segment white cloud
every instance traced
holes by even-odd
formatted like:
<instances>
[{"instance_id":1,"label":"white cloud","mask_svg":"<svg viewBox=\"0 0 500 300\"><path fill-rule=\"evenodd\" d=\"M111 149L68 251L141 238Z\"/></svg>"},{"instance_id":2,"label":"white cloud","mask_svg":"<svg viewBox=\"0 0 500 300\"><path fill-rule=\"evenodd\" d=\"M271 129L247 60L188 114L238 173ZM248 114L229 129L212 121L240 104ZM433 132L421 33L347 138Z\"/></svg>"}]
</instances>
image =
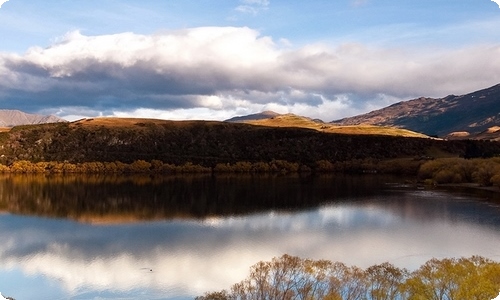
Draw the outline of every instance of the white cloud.
<instances>
[{"instance_id":1,"label":"white cloud","mask_svg":"<svg viewBox=\"0 0 500 300\"><path fill-rule=\"evenodd\" d=\"M395 101L421 96L441 96L471 92L500 82L500 44L486 44L454 49L411 49L378 47L357 43L346 43L333 46L313 44L297 48L282 43L247 27L202 27L145 35L130 33L96 36L87 36L77 31L69 33L48 48L32 47L24 55L0 54L0 99L9 99L17 108L31 111L52 108L61 116L82 116L91 111L98 111L105 115L147 113L163 116L189 116L200 112L198 118L225 118L236 112L254 112L273 107L281 112L301 113L328 121L388 105ZM88 111L80 114L71 107L84 108Z\"/></svg>"},{"instance_id":2,"label":"white cloud","mask_svg":"<svg viewBox=\"0 0 500 300\"><path fill-rule=\"evenodd\" d=\"M494 2L499 5L500 8L500 0L492 0L490 1Z\"/></svg>"},{"instance_id":3,"label":"white cloud","mask_svg":"<svg viewBox=\"0 0 500 300\"><path fill-rule=\"evenodd\" d=\"M10 0L0 0L0 7L1 9L2 5L9 1Z\"/></svg>"},{"instance_id":4,"label":"white cloud","mask_svg":"<svg viewBox=\"0 0 500 300\"><path fill-rule=\"evenodd\" d=\"M270 0L242 0L239 2L243 4L237 6L235 10L243 13L256 14L263 10L267 10L270 4Z\"/></svg>"}]
</instances>

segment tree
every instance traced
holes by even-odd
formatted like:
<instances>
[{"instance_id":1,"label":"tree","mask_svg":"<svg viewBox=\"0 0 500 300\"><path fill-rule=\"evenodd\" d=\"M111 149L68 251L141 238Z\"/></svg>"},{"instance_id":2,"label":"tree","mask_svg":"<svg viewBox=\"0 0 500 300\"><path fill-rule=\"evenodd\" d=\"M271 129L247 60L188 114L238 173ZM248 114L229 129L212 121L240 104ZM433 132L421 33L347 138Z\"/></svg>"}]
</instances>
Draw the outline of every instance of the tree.
<instances>
[{"instance_id":1,"label":"tree","mask_svg":"<svg viewBox=\"0 0 500 300\"><path fill-rule=\"evenodd\" d=\"M494 299L500 289L500 264L484 258L475 256L470 258L450 259L431 259L414 272L410 273L405 269L400 269L388 263L371 266L365 270L355 267L349 267L339 262L334 263L324 260L314 261L288 255L284 255L269 262L260 262L251 267L250 274L246 279L232 286L231 292L224 291L209 293L196 299L201 300L311 300L315 299L332 300L474 300Z\"/></svg>"},{"instance_id":2,"label":"tree","mask_svg":"<svg viewBox=\"0 0 500 300\"><path fill-rule=\"evenodd\" d=\"M366 271L368 286L368 295L370 299L377 300L391 300L400 299L402 292L402 284L408 275L408 271L404 269L401 270L386 262L382 264L371 266Z\"/></svg>"},{"instance_id":3,"label":"tree","mask_svg":"<svg viewBox=\"0 0 500 300\"><path fill-rule=\"evenodd\" d=\"M491 299L496 296L500 288L500 264L491 261L480 257L470 257L472 258L450 259L431 259L414 272L406 282L405 287L407 294L407 299L412 300L436 300Z\"/></svg>"}]
</instances>

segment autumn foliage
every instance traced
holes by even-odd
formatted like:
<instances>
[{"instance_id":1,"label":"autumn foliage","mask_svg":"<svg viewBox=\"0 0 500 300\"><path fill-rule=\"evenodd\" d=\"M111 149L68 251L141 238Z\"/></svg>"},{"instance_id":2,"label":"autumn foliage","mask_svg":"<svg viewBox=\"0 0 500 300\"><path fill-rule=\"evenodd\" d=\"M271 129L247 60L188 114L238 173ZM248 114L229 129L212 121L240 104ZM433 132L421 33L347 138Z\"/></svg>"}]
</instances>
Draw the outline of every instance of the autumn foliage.
<instances>
[{"instance_id":1,"label":"autumn foliage","mask_svg":"<svg viewBox=\"0 0 500 300\"><path fill-rule=\"evenodd\" d=\"M364 270L357 267L348 267L342 263L323 260L312 260L286 255L268 262L260 262L251 267L250 274L246 279L233 285L229 291L225 290L206 294L195 299L200 300L222 300L226 299L237 300L314 299L337 300L454 300L475 299L479 300L492 299L497 296L500 290L500 264L482 257L434 259L429 260L418 269L412 272L405 269L401 269L387 263L372 266Z\"/></svg>"},{"instance_id":2,"label":"autumn foliage","mask_svg":"<svg viewBox=\"0 0 500 300\"><path fill-rule=\"evenodd\" d=\"M421 165L418 172L418 175L421 180L426 180L430 183L442 184L455 183L476 183L482 186L490 186L495 185L500 186L500 158L496 157L497 158L482 159L478 158L474 159L453 158L430 160Z\"/></svg>"}]
</instances>

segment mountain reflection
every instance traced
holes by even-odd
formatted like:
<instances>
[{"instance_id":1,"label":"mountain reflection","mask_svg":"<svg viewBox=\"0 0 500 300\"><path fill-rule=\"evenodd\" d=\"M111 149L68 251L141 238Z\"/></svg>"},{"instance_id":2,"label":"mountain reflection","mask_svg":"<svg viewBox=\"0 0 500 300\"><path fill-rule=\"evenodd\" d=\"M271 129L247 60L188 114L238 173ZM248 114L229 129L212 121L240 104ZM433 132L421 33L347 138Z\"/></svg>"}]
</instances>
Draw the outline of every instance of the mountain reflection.
<instances>
[{"instance_id":1,"label":"mountain reflection","mask_svg":"<svg viewBox=\"0 0 500 300\"><path fill-rule=\"evenodd\" d=\"M473 197L432 190L419 190L412 186L383 185L391 179L380 177L251 177L218 177L204 176L152 178L144 177L25 177L5 177L0 180L1 208L12 213L0 214L0 278L2 293L20 299L190 299L207 291L220 290L246 277L250 266L259 261L266 261L285 253L306 258L332 260L365 268L371 265L388 261L399 267L414 269L432 257L440 258L479 255L498 260L500 256L500 207L493 203L482 202ZM101 224L76 223L72 220L97 222ZM147 220L147 222L123 222L132 220Z\"/></svg>"},{"instance_id":2,"label":"mountain reflection","mask_svg":"<svg viewBox=\"0 0 500 300\"><path fill-rule=\"evenodd\" d=\"M440 215L430 213L433 207L417 199L396 194L390 196L374 197L360 201L331 204L299 212L263 212L247 216L208 218L203 221L189 220L158 221L120 225L110 224L97 226L64 220L6 215L0 216L0 275L18 270L27 276L42 276L52 285L60 286L62 291L58 298L90 299L107 292L110 298L171 299L178 297L191 298L206 291L226 288L247 275L248 269L254 263L287 253L313 259L327 259L364 267L388 261L398 266L414 269L432 257L455 257L475 255L498 258L500 246L500 225L484 226L464 217L453 220L449 217L464 206L473 209L471 214L484 219L490 208L474 201L453 203L454 198L444 199L446 194L438 193L432 195L436 201L446 202L451 209ZM424 221L409 215L400 215L401 209L386 209L386 207L424 206L420 211L435 216ZM33 299L33 292L29 294L22 279L14 295L21 299ZM47 283L39 283L32 286L35 291L42 290ZM495 214L500 215L500 209L496 208Z\"/></svg>"},{"instance_id":3,"label":"mountain reflection","mask_svg":"<svg viewBox=\"0 0 500 300\"><path fill-rule=\"evenodd\" d=\"M259 176L163 176L159 177L139 176L39 176L7 176L0 178L0 208L11 213L73 219L88 222L123 222L139 220L182 219L197 219L210 217L239 215L271 210L296 210L319 205L323 203L339 201L348 197L351 199L379 193L386 177L312 176L299 177Z\"/></svg>"}]
</instances>

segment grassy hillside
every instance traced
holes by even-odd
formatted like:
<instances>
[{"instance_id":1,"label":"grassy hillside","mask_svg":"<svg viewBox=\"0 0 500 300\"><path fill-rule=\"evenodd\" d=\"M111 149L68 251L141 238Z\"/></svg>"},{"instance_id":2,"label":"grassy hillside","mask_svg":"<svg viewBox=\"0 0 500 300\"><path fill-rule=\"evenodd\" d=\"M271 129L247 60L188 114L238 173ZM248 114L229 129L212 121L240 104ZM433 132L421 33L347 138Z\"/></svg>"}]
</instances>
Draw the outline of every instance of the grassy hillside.
<instances>
[{"instance_id":1,"label":"grassy hillside","mask_svg":"<svg viewBox=\"0 0 500 300\"><path fill-rule=\"evenodd\" d=\"M65 161L73 163L99 161L107 162L118 161L128 163L138 160L157 160L178 165L190 162L213 168L217 163L233 163L241 161L256 162L262 161L283 160L309 165L321 160L335 161L345 161L370 158L374 159L431 156L438 152L440 156L491 156L500 153L499 143L480 141L442 141L434 139L376 135L355 135L321 132L316 129L289 127L273 127L236 123L196 121L173 121L142 119L98 118L69 123L63 123L14 127L11 131L0 133L0 163L9 164L17 160L40 161Z\"/></svg>"},{"instance_id":2,"label":"grassy hillside","mask_svg":"<svg viewBox=\"0 0 500 300\"><path fill-rule=\"evenodd\" d=\"M280 115L265 119L244 121L249 124L273 127L294 127L314 129L322 132L355 135L382 135L395 136L410 137L429 138L426 135L405 129L387 126L365 125L336 125L328 123L322 123L303 117L291 114L287 114L283 115Z\"/></svg>"}]
</instances>

